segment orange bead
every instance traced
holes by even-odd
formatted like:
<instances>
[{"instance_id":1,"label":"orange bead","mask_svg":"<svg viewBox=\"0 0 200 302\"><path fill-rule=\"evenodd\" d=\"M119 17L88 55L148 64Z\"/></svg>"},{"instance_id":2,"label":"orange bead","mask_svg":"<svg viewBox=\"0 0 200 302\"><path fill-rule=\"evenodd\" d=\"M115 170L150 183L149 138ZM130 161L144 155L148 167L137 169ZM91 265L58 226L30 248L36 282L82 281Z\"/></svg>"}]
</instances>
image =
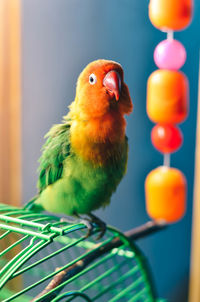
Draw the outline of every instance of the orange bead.
<instances>
[{"instance_id":1,"label":"orange bead","mask_svg":"<svg viewBox=\"0 0 200 302\"><path fill-rule=\"evenodd\" d=\"M186 205L186 181L185 177L182 172L177 169L164 166L161 166L151 171L147 176L145 182L145 186L146 206L148 214L152 219L157 220L164 220L169 223L175 222L182 218L185 212Z\"/></svg>"},{"instance_id":2,"label":"orange bead","mask_svg":"<svg viewBox=\"0 0 200 302\"><path fill-rule=\"evenodd\" d=\"M191 0L150 0L149 9L149 17L153 25L159 29L166 31L167 30L181 30L188 26L191 21L192 17L193 7L193 1Z\"/></svg>"},{"instance_id":3,"label":"orange bead","mask_svg":"<svg viewBox=\"0 0 200 302\"><path fill-rule=\"evenodd\" d=\"M147 113L149 117L153 122L158 123L179 123L184 121L187 116L188 112L188 83L187 78L182 72L169 70L165 70L159 69L152 73L149 78L147 84Z\"/></svg>"}]
</instances>

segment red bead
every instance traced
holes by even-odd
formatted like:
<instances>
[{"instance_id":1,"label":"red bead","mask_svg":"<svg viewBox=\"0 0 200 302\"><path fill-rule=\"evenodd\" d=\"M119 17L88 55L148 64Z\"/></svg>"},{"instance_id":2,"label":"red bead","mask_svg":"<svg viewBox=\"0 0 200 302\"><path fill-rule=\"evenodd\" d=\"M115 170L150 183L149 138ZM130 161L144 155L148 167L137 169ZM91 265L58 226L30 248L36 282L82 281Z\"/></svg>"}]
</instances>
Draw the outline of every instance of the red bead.
<instances>
[{"instance_id":1,"label":"red bead","mask_svg":"<svg viewBox=\"0 0 200 302\"><path fill-rule=\"evenodd\" d=\"M151 132L151 140L154 147L158 150L163 153L170 153L174 152L178 150L182 144L183 138L181 130L177 127L171 124L158 124L153 127L153 128Z\"/></svg>"}]
</instances>

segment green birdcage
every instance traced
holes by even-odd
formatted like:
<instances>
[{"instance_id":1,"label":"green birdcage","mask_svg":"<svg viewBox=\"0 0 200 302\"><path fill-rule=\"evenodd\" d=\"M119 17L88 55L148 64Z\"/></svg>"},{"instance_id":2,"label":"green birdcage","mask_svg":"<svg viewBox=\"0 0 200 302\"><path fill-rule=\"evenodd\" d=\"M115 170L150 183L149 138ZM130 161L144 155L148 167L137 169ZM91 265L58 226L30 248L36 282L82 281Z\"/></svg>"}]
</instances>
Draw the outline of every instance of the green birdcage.
<instances>
[{"instance_id":1,"label":"green birdcage","mask_svg":"<svg viewBox=\"0 0 200 302\"><path fill-rule=\"evenodd\" d=\"M37 302L41 301L45 302L50 301L105 301L114 302L118 301L141 302L149 302L158 301L154 289L146 262L141 252L132 240L144 235L147 232L154 230L159 227L153 224L128 232L126 236L117 230L111 227L107 227L106 233L102 239L98 241L94 240L98 232L98 227L94 228L92 235L88 238L85 237L87 230L83 224L71 224L61 221L59 217L46 214L35 213L30 211L1 204L0 209L0 301L8 302L9 301L23 302L32 301Z\"/></svg>"}]
</instances>

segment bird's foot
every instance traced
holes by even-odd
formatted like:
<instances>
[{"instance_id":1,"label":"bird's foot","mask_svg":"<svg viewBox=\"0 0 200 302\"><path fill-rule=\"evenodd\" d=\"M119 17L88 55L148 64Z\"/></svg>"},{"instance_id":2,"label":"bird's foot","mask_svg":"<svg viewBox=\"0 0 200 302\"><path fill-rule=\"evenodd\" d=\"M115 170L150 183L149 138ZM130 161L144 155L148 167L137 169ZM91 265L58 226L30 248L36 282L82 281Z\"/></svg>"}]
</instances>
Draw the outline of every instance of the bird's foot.
<instances>
[{"instance_id":1,"label":"bird's foot","mask_svg":"<svg viewBox=\"0 0 200 302\"><path fill-rule=\"evenodd\" d=\"M88 217L83 217L77 214L75 214L76 219L65 218L65 217L60 219L61 222L66 222L71 224L80 223L84 224L87 228L88 229L87 233L85 237L87 238L92 235L93 230L94 228L94 224L98 226L99 230L99 234L96 239L97 240L101 239L104 235L106 231L106 225L103 221L93 214L89 212Z\"/></svg>"},{"instance_id":2,"label":"bird's foot","mask_svg":"<svg viewBox=\"0 0 200 302\"><path fill-rule=\"evenodd\" d=\"M91 213L87 215L91 218L91 223L95 223L99 228L99 232L100 230L99 234L96 239L97 240L101 239L104 235L106 231L106 223L96 216L94 214Z\"/></svg>"},{"instance_id":3,"label":"bird's foot","mask_svg":"<svg viewBox=\"0 0 200 302\"><path fill-rule=\"evenodd\" d=\"M93 224L92 223L88 218L83 217L79 216L81 215L75 214L76 219L71 219L67 217L67 218L65 217L61 218L60 221L61 223L66 222L72 224L77 224L81 223L85 225L87 227L88 231L85 237L87 238L91 235L94 228Z\"/></svg>"},{"instance_id":4,"label":"bird's foot","mask_svg":"<svg viewBox=\"0 0 200 302\"><path fill-rule=\"evenodd\" d=\"M66 217L62 217L61 219L60 217L60 222L62 223L67 222L65 223L73 224L80 223L80 219L71 219L67 217L66 219Z\"/></svg>"}]
</instances>

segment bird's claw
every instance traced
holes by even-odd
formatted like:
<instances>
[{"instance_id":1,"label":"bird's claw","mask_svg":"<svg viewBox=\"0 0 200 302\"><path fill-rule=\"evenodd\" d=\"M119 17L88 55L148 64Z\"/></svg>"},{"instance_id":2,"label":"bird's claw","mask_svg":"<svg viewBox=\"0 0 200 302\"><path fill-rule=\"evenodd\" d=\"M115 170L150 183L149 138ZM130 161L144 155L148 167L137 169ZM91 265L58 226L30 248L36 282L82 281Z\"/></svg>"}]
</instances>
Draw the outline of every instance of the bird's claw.
<instances>
[{"instance_id":1,"label":"bird's claw","mask_svg":"<svg viewBox=\"0 0 200 302\"><path fill-rule=\"evenodd\" d=\"M81 218L80 223L82 223L86 226L88 230L85 236L85 238L89 238L87 237L91 236L92 232L94 228L93 223L86 219L82 219Z\"/></svg>"},{"instance_id":2,"label":"bird's claw","mask_svg":"<svg viewBox=\"0 0 200 302\"><path fill-rule=\"evenodd\" d=\"M102 221L101 225L100 223L99 225L99 229L100 231L97 237L96 236L96 240L97 240L101 239L104 235L106 231L106 224Z\"/></svg>"},{"instance_id":3,"label":"bird's claw","mask_svg":"<svg viewBox=\"0 0 200 302\"><path fill-rule=\"evenodd\" d=\"M106 231L106 223L104 222L96 216L95 215L90 213L89 215L91 219L91 221L95 223L99 228L99 233L96 239L97 240L101 239L104 235Z\"/></svg>"}]
</instances>

